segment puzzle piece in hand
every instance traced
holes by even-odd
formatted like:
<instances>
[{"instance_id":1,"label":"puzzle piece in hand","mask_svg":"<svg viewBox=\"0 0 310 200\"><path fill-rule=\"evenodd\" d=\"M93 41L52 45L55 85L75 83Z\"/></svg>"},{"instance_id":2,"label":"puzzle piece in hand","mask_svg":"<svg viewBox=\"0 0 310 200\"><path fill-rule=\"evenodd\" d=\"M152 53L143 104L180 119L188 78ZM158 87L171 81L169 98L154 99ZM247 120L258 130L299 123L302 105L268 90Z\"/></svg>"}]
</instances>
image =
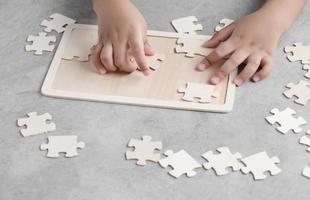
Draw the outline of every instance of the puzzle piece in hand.
<instances>
[{"instance_id":1,"label":"puzzle piece in hand","mask_svg":"<svg viewBox=\"0 0 310 200\"><path fill-rule=\"evenodd\" d=\"M134 159L138 160L135 164L142 166L146 165L146 161L150 161L157 162L160 158L160 154L153 151L157 150L161 150L162 148L162 142L158 141L151 141L152 138L149 136L143 136L142 139L143 140L131 139L128 144L128 147L134 147L134 151L127 151L126 154L126 158L127 160Z\"/></svg>"},{"instance_id":2,"label":"puzzle piece in hand","mask_svg":"<svg viewBox=\"0 0 310 200\"><path fill-rule=\"evenodd\" d=\"M292 53L292 55L287 54L287 56L288 60L292 62L300 60L302 64L309 64L310 62L310 45L302 45L302 43L294 43L293 46L289 46L285 47L284 51L287 53Z\"/></svg>"},{"instance_id":3,"label":"puzzle piece in hand","mask_svg":"<svg viewBox=\"0 0 310 200\"><path fill-rule=\"evenodd\" d=\"M302 80L297 83L298 84L290 83L285 87L289 88L291 88L283 93L287 98L291 98L294 96L298 98L293 102L295 102L302 105L306 105L306 104L310 99L310 82L304 81Z\"/></svg>"},{"instance_id":4,"label":"puzzle piece in hand","mask_svg":"<svg viewBox=\"0 0 310 200\"><path fill-rule=\"evenodd\" d=\"M266 177L265 172L270 172L271 175L276 175L280 173L282 171L276 164L280 163L280 161L278 157L274 157L270 158L267 154L266 152L261 152L259 153L258 153L242 159L240 160L247 166L242 168L241 167L241 171L246 174L251 173L253 176L255 180L259 180L267 178Z\"/></svg>"},{"instance_id":5,"label":"puzzle piece in hand","mask_svg":"<svg viewBox=\"0 0 310 200\"><path fill-rule=\"evenodd\" d=\"M304 75L306 78L310 78L310 65L305 65L304 64L303 69L309 71Z\"/></svg>"},{"instance_id":6,"label":"puzzle piece in hand","mask_svg":"<svg viewBox=\"0 0 310 200\"><path fill-rule=\"evenodd\" d=\"M198 23L198 19L194 16L188 16L190 17L185 17L176 19L171 22L173 26L178 33L185 33L192 34L196 34L196 31L200 31L203 30L203 26L200 24L196 24L197 21Z\"/></svg>"},{"instance_id":7,"label":"puzzle piece in hand","mask_svg":"<svg viewBox=\"0 0 310 200\"><path fill-rule=\"evenodd\" d=\"M216 32L220 31L228 26L232 23L234 22L234 20L226 18L222 19L221 18L219 25L216 26L215 29Z\"/></svg>"},{"instance_id":8,"label":"puzzle piece in hand","mask_svg":"<svg viewBox=\"0 0 310 200\"><path fill-rule=\"evenodd\" d=\"M270 111L274 115L266 117L265 120L271 124L273 124L277 123L281 126L277 127L277 129L278 131L284 134L286 134L288 131L293 130L295 134L296 133L300 133L302 130L301 126L306 124L306 122L304 118L300 117L297 118L295 117L296 113L293 109L289 108L284 109L286 110L280 111L278 110L280 109L275 108Z\"/></svg>"},{"instance_id":9,"label":"puzzle piece in hand","mask_svg":"<svg viewBox=\"0 0 310 200\"><path fill-rule=\"evenodd\" d=\"M308 178L310 178L310 167L305 167L303 170L302 175Z\"/></svg>"},{"instance_id":10,"label":"puzzle piece in hand","mask_svg":"<svg viewBox=\"0 0 310 200\"><path fill-rule=\"evenodd\" d=\"M187 83L186 86L186 88L178 88L178 92L180 93L184 93L184 95L181 100L193 102L196 100L194 99L199 99L198 102L201 103L207 103L211 102L213 96L215 98L219 96L215 90L216 86L207 84L191 83Z\"/></svg>"},{"instance_id":11,"label":"puzzle piece in hand","mask_svg":"<svg viewBox=\"0 0 310 200\"><path fill-rule=\"evenodd\" d=\"M310 137L305 135L306 136L301 137L299 143L305 145L307 145L308 146L307 151L309 151L310 153ZM307 135L310 135L310 130L308 130Z\"/></svg>"},{"instance_id":12,"label":"puzzle piece in hand","mask_svg":"<svg viewBox=\"0 0 310 200\"><path fill-rule=\"evenodd\" d=\"M17 125L20 127L25 126L26 128L20 130L21 134L25 137L38 134L45 133L56 130L56 126L55 124L51 122L52 118L52 116L48 113L43 114L38 116L36 112L31 112L27 114L28 118L21 118L17 120Z\"/></svg>"},{"instance_id":13,"label":"puzzle piece in hand","mask_svg":"<svg viewBox=\"0 0 310 200\"><path fill-rule=\"evenodd\" d=\"M189 57L192 58L196 56L194 55L207 56L210 52L211 54L212 49L203 47L203 46L206 41L202 39L192 38L186 37L182 37L177 40L177 45L175 48L175 52L178 53L186 53L185 57Z\"/></svg>"},{"instance_id":14,"label":"puzzle piece in hand","mask_svg":"<svg viewBox=\"0 0 310 200\"><path fill-rule=\"evenodd\" d=\"M169 172L170 175L176 178L180 177L182 174L186 174L188 178L189 177L192 177L196 175L196 173L193 169L201 168L201 164L199 163L195 160L184 150L180 150L179 152L175 153L171 150L169 150L164 153L167 157L159 160L159 163L161 167L166 168L170 166L174 169L170 171Z\"/></svg>"},{"instance_id":15,"label":"puzzle piece in hand","mask_svg":"<svg viewBox=\"0 0 310 200\"><path fill-rule=\"evenodd\" d=\"M48 139L48 144L43 143L40 147L41 151L48 150L48 152L46 156L52 158L57 158L60 156L59 153L65 153L65 157L74 157L78 155L77 149L79 148L81 149L85 147L85 146L84 142L77 142L78 137L73 135L67 135L63 136L49 136Z\"/></svg>"},{"instance_id":16,"label":"puzzle piece in hand","mask_svg":"<svg viewBox=\"0 0 310 200\"><path fill-rule=\"evenodd\" d=\"M165 56L164 54L156 54L153 56L146 56L147 62L149 66L152 70L157 70L160 66L162 62L163 60L164 62Z\"/></svg>"},{"instance_id":17,"label":"puzzle piece in hand","mask_svg":"<svg viewBox=\"0 0 310 200\"><path fill-rule=\"evenodd\" d=\"M208 170L212 168L213 168L216 174L219 175L223 175L228 174L227 168L232 168L233 171L237 171L241 169L243 166L241 162L238 160L242 158L241 154L237 152L238 153L232 154L230 151L228 147L221 147L216 150L220 153L219 154L215 154L211 151L209 151L203 154L202 157L209 161L205 163L204 162L203 167Z\"/></svg>"},{"instance_id":18,"label":"puzzle piece in hand","mask_svg":"<svg viewBox=\"0 0 310 200\"><path fill-rule=\"evenodd\" d=\"M62 58L68 60L72 60L75 58L81 62L90 60L89 59L89 55L91 55L91 48L97 43L98 37L97 32L93 31L87 31L84 29L73 29L70 36L69 40L67 44L63 55Z\"/></svg>"},{"instance_id":19,"label":"puzzle piece in hand","mask_svg":"<svg viewBox=\"0 0 310 200\"><path fill-rule=\"evenodd\" d=\"M43 20L40 25L46 27L45 29L44 27L44 31L49 32L50 32L53 30L59 33L60 33L64 32L65 28L65 26L76 23L74 22L76 21L70 18L65 16L58 13L53 13L55 14L50 15L51 20Z\"/></svg>"},{"instance_id":20,"label":"puzzle piece in hand","mask_svg":"<svg viewBox=\"0 0 310 200\"><path fill-rule=\"evenodd\" d=\"M37 55L42 55L43 53L43 51L53 51L53 50L55 46L49 43L54 42L56 42L56 37L54 36L47 36L47 33L41 32L36 36L30 35L29 35L27 39L27 42L32 42L32 44L30 46L29 44L25 46L25 50L28 51L34 51L34 54Z\"/></svg>"}]
</instances>

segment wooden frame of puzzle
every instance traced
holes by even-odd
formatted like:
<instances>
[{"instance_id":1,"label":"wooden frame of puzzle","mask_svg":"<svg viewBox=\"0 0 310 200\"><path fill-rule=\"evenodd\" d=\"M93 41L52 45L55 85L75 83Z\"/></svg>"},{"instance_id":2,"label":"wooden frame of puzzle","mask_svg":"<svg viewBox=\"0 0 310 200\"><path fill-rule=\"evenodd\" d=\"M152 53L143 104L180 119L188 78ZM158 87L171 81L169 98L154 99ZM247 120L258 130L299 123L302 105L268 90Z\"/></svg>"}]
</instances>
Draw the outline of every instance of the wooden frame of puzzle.
<instances>
[{"instance_id":1,"label":"wooden frame of puzzle","mask_svg":"<svg viewBox=\"0 0 310 200\"><path fill-rule=\"evenodd\" d=\"M174 51L177 39L183 35L178 33L155 31L148 31L148 40L157 53L165 54L165 58L160 67L154 71L148 76L144 76L139 70L130 74L118 73L109 73L105 75L99 75L94 67L89 62L82 62L75 59L67 60L62 57L67 51L66 47L74 31L78 31L83 32L83 36L76 44L82 41L90 35L97 35L97 25L75 24L67 27L61 40L44 81L41 91L43 95L54 97L115 103L130 104L142 106L147 106L189 110L219 112L228 112L232 110L233 106L236 87L232 81L237 72L235 71L215 88L220 95L209 103L188 102L181 100L183 94L177 93L177 88L181 87L185 87L187 82L207 83L212 74L214 74L218 68L222 63L222 61L202 72L195 71L195 66L201 61L203 57L199 56L192 58L185 57L185 54L176 54ZM211 36L201 35L189 35L192 37L208 40Z\"/></svg>"}]
</instances>

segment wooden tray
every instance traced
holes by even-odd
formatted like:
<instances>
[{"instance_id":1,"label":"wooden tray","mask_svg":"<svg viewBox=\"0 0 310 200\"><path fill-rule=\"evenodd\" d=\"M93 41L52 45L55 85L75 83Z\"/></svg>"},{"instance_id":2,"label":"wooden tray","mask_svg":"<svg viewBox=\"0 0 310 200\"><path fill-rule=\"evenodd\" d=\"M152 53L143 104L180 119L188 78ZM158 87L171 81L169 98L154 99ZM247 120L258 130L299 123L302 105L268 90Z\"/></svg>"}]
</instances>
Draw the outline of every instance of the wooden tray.
<instances>
[{"instance_id":1,"label":"wooden tray","mask_svg":"<svg viewBox=\"0 0 310 200\"><path fill-rule=\"evenodd\" d=\"M88 62L81 62L75 59L71 60L66 60L62 58L66 51L67 43L76 44L76 48L83 48L87 42L95 43L97 40L97 26L93 25L88 25L77 24L67 27L56 52L47 74L41 90L43 94L47 96L73 99L97 101L138 105L179 109L203 111L224 112L232 111L235 93L235 86L232 81L236 74L235 71L221 83L216 88L220 95L218 98L214 98L211 103L206 103L188 102L181 100L183 93L177 93L177 88L181 87L185 87L187 82L208 83L211 75L215 73L221 62L203 72L199 72L195 70L195 66L201 61L203 57L188 58L183 54L176 54L174 51L177 39L183 35L176 33L153 31L148 31L148 40L157 53L165 54L165 59L162 63L160 68L152 72L150 76L144 76L141 72L137 71L130 74L118 73L111 73L103 76L98 74L95 68ZM80 32L83 37L78 39L71 37L73 32ZM197 35L193 35L192 37L208 40L211 36ZM78 41L71 41L74 39Z\"/></svg>"}]
</instances>

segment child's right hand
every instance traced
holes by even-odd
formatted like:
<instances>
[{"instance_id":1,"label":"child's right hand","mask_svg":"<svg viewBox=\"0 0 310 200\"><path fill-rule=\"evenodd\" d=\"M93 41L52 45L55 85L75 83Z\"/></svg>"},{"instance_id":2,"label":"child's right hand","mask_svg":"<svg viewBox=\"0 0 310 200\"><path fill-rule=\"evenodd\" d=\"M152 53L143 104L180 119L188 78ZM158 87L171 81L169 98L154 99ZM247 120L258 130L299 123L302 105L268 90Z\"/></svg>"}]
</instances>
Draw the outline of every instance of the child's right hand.
<instances>
[{"instance_id":1,"label":"child's right hand","mask_svg":"<svg viewBox=\"0 0 310 200\"><path fill-rule=\"evenodd\" d=\"M132 3L128 0L93 0L93 6L98 18L98 29L99 39L98 44L92 48L91 62L95 65L100 74L105 74L108 72L114 72L118 70L125 72L132 72L139 68L145 75L149 74L150 70L146 61L145 55L153 55L154 53L151 47L147 42L146 33L147 35L147 25L142 15Z\"/></svg>"}]
</instances>

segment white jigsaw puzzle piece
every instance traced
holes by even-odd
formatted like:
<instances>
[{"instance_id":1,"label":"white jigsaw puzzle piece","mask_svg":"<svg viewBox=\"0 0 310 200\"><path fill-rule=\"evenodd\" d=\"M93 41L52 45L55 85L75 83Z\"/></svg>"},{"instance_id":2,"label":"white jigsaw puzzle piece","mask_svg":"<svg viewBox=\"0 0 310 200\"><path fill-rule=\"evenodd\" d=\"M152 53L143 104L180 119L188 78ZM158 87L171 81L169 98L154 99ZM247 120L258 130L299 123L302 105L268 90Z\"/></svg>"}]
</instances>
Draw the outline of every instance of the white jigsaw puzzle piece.
<instances>
[{"instance_id":1,"label":"white jigsaw puzzle piece","mask_svg":"<svg viewBox=\"0 0 310 200\"><path fill-rule=\"evenodd\" d=\"M142 139L143 140L131 139L128 144L128 147L134 147L134 151L127 151L126 154L126 159L128 160L133 159L137 160L136 164L142 166L146 165L146 161L150 161L157 162L160 158L160 154L153 151L158 150L158 151L162 149L162 142L158 141L150 141L153 139L149 136L143 136Z\"/></svg>"},{"instance_id":2,"label":"white jigsaw puzzle piece","mask_svg":"<svg viewBox=\"0 0 310 200\"><path fill-rule=\"evenodd\" d=\"M185 56L188 57L192 58L196 55L202 56L206 56L210 53L211 53L213 49L203 47L203 46L206 41L207 40L195 38L189 37L181 37L179 38L178 38L176 47L175 48L175 52L178 53L186 53Z\"/></svg>"},{"instance_id":3,"label":"white jigsaw puzzle piece","mask_svg":"<svg viewBox=\"0 0 310 200\"><path fill-rule=\"evenodd\" d=\"M302 64L310 64L310 45L304 45L301 43L294 43L293 46L286 46L284 50L286 53L290 53L292 54L287 54L287 57L289 61L293 62L297 61L301 61Z\"/></svg>"},{"instance_id":4,"label":"white jigsaw puzzle piece","mask_svg":"<svg viewBox=\"0 0 310 200\"><path fill-rule=\"evenodd\" d=\"M274 157L270 158L267 154L266 152L261 152L242 159L240 160L247 166L242 168L241 167L241 171L246 174L250 173L254 176L254 180L261 180L267 178L266 174L264 173L268 172L272 175L276 175L280 173L282 171L276 164L280 163L280 161L278 157Z\"/></svg>"},{"instance_id":5,"label":"white jigsaw puzzle piece","mask_svg":"<svg viewBox=\"0 0 310 200\"><path fill-rule=\"evenodd\" d=\"M156 54L152 56L146 56L147 62L150 68L155 71L157 70L165 59L165 55L163 54Z\"/></svg>"},{"instance_id":6,"label":"white jigsaw puzzle piece","mask_svg":"<svg viewBox=\"0 0 310 200\"><path fill-rule=\"evenodd\" d=\"M302 175L308 178L310 178L310 167L305 167L303 170Z\"/></svg>"},{"instance_id":7,"label":"white jigsaw puzzle piece","mask_svg":"<svg viewBox=\"0 0 310 200\"><path fill-rule=\"evenodd\" d=\"M307 70L308 72L304 75L305 77L310 79L310 65L303 65L303 70Z\"/></svg>"},{"instance_id":8,"label":"white jigsaw puzzle piece","mask_svg":"<svg viewBox=\"0 0 310 200\"><path fill-rule=\"evenodd\" d=\"M21 118L17 120L17 124L20 128L21 127L25 126L25 129L21 129L20 132L24 137L45 133L56 130L56 124L51 122L52 118L52 116L48 113L46 113L41 115L37 115L37 112L31 112L27 114L28 118Z\"/></svg>"},{"instance_id":9,"label":"white jigsaw puzzle piece","mask_svg":"<svg viewBox=\"0 0 310 200\"><path fill-rule=\"evenodd\" d=\"M27 41L28 42L32 42L32 44L28 44L25 46L25 50L28 52L29 51L34 51L34 54L37 55L42 55L43 53L43 51L48 51L52 52L55 47L53 44L49 44L52 42L56 42L56 37L54 36L47 36L47 33L41 32L39 34L35 36L31 35L28 36Z\"/></svg>"},{"instance_id":10,"label":"white jigsaw puzzle piece","mask_svg":"<svg viewBox=\"0 0 310 200\"><path fill-rule=\"evenodd\" d=\"M232 154L228 147L219 147L221 148L217 148L218 153L220 154L214 154L214 152L210 151L206 152L201 156L209 162L203 163L203 167L208 170L212 168L215 171L216 175L224 175L228 174L228 172L227 168L232 168L233 171L237 171L241 169L244 165L239 161L242 157L240 153L238 152L234 154Z\"/></svg>"},{"instance_id":11,"label":"white jigsaw puzzle piece","mask_svg":"<svg viewBox=\"0 0 310 200\"><path fill-rule=\"evenodd\" d=\"M52 20L43 20L40 25L46 27L45 29L44 27L44 31L49 32L53 31L53 30L57 32L57 33L61 33L65 31L65 26L72 24L73 24L76 22L75 20L65 16L58 13L51 14L49 18Z\"/></svg>"},{"instance_id":12,"label":"white jigsaw puzzle piece","mask_svg":"<svg viewBox=\"0 0 310 200\"><path fill-rule=\"evenodd\" d=\"M218 94L216 90L216 86L207 84L193 83L187 83L186 86L186 88L178 88L177 92L178 91L180 93L184 93L182 100L191 102L195 102L195 99L198 99L198 102L201 103L209 103L212 101L212 97L214 98L218 97Z\"/></svg>"},{"instance_id":13,"label":"white jigsaw puzzle piece","mask_svg":"<svg viewBox=\"0 0 310 200\"><path fill-rule=\"evenodd\" d=\"M92 31L90 32L84 29L76 29L74 28L71 33L71 35L67 44L63 55L62 58L68 60L72 60L76 57L78 61L84 62L89 60L89 55L91 55L91 48L97 43L98 39L98 37L97 32Z\"/></svg>"},{"instance_id":14,"label":"white jigsaw puzzle piece","mask_svg":"<svg viewBox=\"0 0 310 200\"><path fill-rule=\"evenodd\" d=\"M190 17L185 17L176 19L171 22L173 26L178 33L181 33L196 34L196 31L200 31L203 30L203 26L200 24L196 24L197 21L198 23L198 19L194 16L188 16Z\"/></svg>"},{"instance_id":15,"label":"white jigsaw puzzle piece","mask_svg":"<svg viewBox=\"0 0 310 200\"><path fill-rule=\"evenodd\" d=\"M298 104L304 105L308 104L307 103L310 99L310 82L304 81L302 80L297 83L298 84L290 83L285 87L289 88L291 88L283 93L287 98L297 97L294 102Z\"/></svg>"},{"instance_id":16,"label":"white jigsaw puzzle piece","mask_svg":"<svg viewBox=\"0 0 310 200\"><path fill-rule=\"evenodd\" d=\"M286 134L288 131L293 130L294 133L300 133L302 130L301 126L305 125L306 123L305 119L301 117L295 117L296 113L293 109L289 108L284 109L286 110L280 111L276 108L273 109L269 112L275 115L269 116L265 118L268 123L273 124L278 123L280 126L276 128L278 131L284 134Z\"/></svg>"},{"instance_id":17,"label":"white jigsaw puzzle piece","mask_svg":"<svg viewBox=\"0 0 310 200\"><path fill-rule=\"evenodd\" d=\"M216 32L220 31L228 26L232 23L234 22L234 20L226 18L222 18L224 19L221 19L219 25L216 26L215 29Z\"/></svg>"},{"instance_id":18,"label":"white jigsaw puzzle piece","mask_svg":"<svg viewBox=\"0 0 310 200\"><path fill-rule=\"evenodd\" d=\"M308 146L307 151L309 151L310 153L310 137L308 136L307 135L308 135L310 135L310 130L308 130L306 135L302 137L300 139L299 143L304 145Z\"/></svg>"},{"instance_id":19,"label":"white jigsaw puzzle piece","mask_svg":"<svg viewBox=\"0 0 310 200\"><path fill-rule=\"evenodd\" d=\"M167 157L168 158L163 158L158 161L161 167L166 168L170 166L174 169L168 172L168 173L175 178L179 178L181 175L186 174L187 177L192 177L196 175L196 173L193 169L201 168L201 164L199 163L193 158L184 150L180 150L179 152L175 153L171 150L169 150L164 153Z\"/></svg>"},{"instance_id":20,"label":"white jigsaw puzzle piece","mask_svg":"<svg viewBox=\"0 0 310 200\"><path fill-rule=\"evenodd\" d=\"M83 142L77 142L78 137L73 135L66 135L64 136L49 136L48 139L48 144L44 143L40 145L40 150L44 151L48 149L48 152L46 156L50 158L57 158L60 156L59 153L65 153L65 157L69 158L72 157L78 156L78 154L77 149L81 149L85 147L85 143Z\"/></svg>"}]
</instances>

